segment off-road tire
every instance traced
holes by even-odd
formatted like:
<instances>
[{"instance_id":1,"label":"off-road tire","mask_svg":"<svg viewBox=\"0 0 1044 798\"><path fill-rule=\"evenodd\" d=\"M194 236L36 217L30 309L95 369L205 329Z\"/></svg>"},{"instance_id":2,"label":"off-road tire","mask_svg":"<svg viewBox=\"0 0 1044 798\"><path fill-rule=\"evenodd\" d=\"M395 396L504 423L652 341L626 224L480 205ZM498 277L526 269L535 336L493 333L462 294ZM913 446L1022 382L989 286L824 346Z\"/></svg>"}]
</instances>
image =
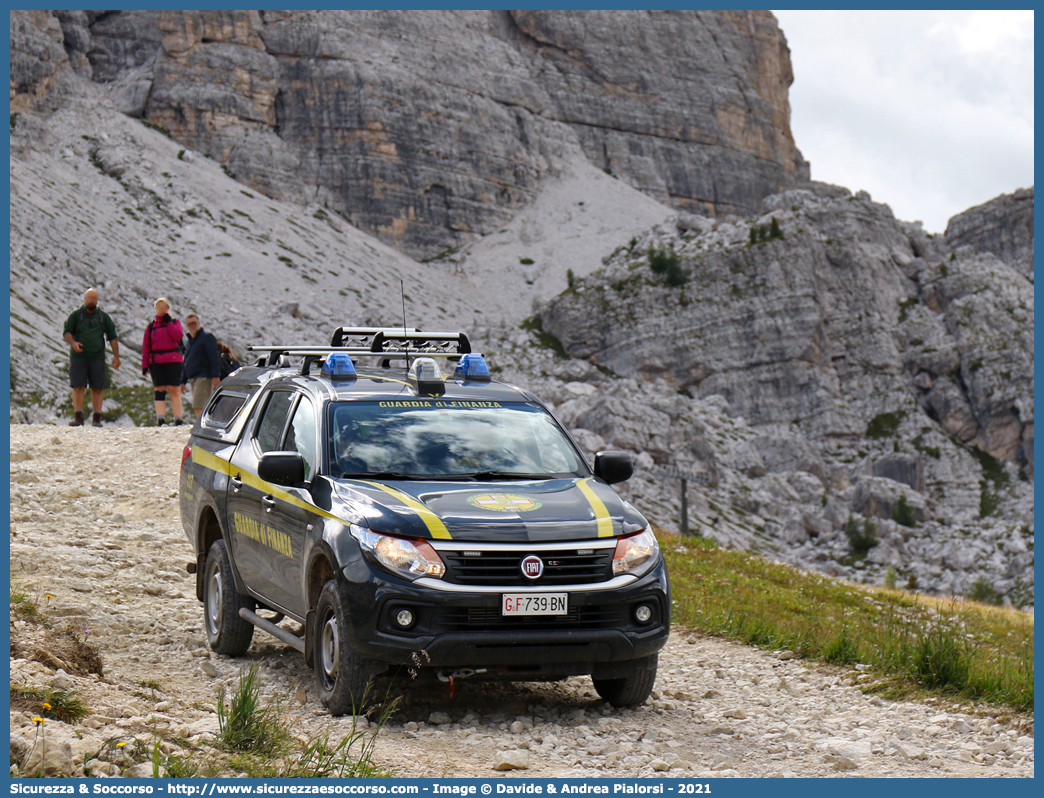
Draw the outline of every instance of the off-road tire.
<instances>
[{"instance_id":1,"label":"off-road tire","mask_svg":"<svg viewBox=\"0 0 1044 798\"><path fill-rule=\"evenodd\" d=\"M219 539L211 547L207 557L204 574L203 588L204 621L209 644L213 651L232 657L242 656L248 650L253 636L254 626L239 616L239 609L243 607L253 610L255 604L253 600L237 593L225 542Z\"/></svg>"},{"instance_id":2,"label":"off-road tire","mask_svg":"<svg viewBox=\"0 0 1044 798\"><path fill-rule=\"evenodd\" d=\"M603 679L591 677L594 687L599 696L617 708L641 705L648 699L655 683L657 672L658 656L655 655L642 663L642 667L634 667L629 674L622 678Z\"/></svg>"},{"instance_id":3,"label":"off-road tire","mask_svg":"<svg viewBox=\"0 0 1044 798\"><path fill-rule=\"evenodd\" d=\"M331 578L323 587L316 606L313 658L319 697L331 715L358 714L363 712L369 672L368 662L359 656L352 648L347 635L348 623L347 606L336 580Z\"/></svg>"}]
</instances>

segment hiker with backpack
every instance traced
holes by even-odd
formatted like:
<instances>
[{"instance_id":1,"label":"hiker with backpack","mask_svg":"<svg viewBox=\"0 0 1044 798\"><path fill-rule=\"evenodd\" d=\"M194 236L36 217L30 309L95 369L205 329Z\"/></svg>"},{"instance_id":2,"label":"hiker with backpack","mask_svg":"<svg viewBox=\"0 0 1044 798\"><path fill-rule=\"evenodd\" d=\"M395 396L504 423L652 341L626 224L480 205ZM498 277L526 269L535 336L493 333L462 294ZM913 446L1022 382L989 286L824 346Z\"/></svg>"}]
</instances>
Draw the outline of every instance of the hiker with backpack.
<instances>
[{"instance_id":1,"label":"hiker with backpack","mask_svg":"<svg viewBox=\"0 0 1044 798\"><path fill-rule=\"evenodd\" d=\"M220 382L222 364L215 335L204 330L197 315L193 313L186 316L185 322L189 338L181 379L181 388L186 394L191 383L191 402L198 418L214 390Z\"/></svg>"},{"instance_id":2,"label":"hiker with backpack","mask_svg":"<svg viewBox=\"0 0 1044 798\"><path fill-rule=\"evenodd\" d=\"M99 297L97 290L92 288L85 292L82 306L71 313L64 324L63 337L70 346L70 384L72 388L75 417L69 426L84 426L84 405L86 388L90 386L93 414L93 426L102 427L101 412L105 382L105 339L109 341L113 355L112 366L118 370L120 362L116 329L112 319L98 307Z\"/></svg>"},{"instance_id":3,"label":"hiker with backpack","mask_svg":"<svg viewBox=\"0 0 1044 798\"><path fill-rule=\"evenodd\" d=\"M219 341L217 345L221 362L220 379L223 380L228 376L240 368L241 364L232 351L227 345Z\"/></svg>"},{"instance_id":4,"label":"hiker with backpack","mask_svg":"<svg viewBox=\"0 0 1044 798\"><path fill-rule=\"evenodd\" d=\"M174 426L182 425L182 400L180 385L185 349L182 339L183 335L181 322L171 316L169 302L163 296L155 301L155 317L146 327L142 345L142 376L151 375L154 388L154 402L158 427L165 424L166 397L169 392Z\"/></svg>"}]
</instances>

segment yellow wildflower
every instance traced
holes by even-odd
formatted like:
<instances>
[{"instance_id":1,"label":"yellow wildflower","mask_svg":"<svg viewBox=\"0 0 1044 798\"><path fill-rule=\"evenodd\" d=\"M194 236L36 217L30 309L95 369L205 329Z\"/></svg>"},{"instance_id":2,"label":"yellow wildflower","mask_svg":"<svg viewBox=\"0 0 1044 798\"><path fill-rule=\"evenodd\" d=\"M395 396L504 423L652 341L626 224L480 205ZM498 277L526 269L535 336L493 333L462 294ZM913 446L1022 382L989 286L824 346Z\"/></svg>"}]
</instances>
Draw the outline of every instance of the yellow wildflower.
<instances>
[{"instance_id":1,"label":"yellow wildflower","mask_svg":"<svg viewBox=\"0 0 1044 798\"><path fill-rule=\"evenodd\" d=\"M52 709L52 705L47 702L43 702L42 707L45 711L48 711Z\"/></svg>"},{"instance_id":2,"label":"yellow wildflower","mask_svg":"<svg viewBox=\"0 0 1044 798\"><path fill-rule=\"evenodd\" d=\"M117 743L117 747L121 748L125 747L127 743L124 741L122 741Z\"/></svg>"},{"instance_id":3,"label":"yellow wildflower","mask_svg":"<svg viewBox=\"0 0 1044 798\"><path fill-rule=\"evenodd\" d=\"M44 723L44 719L41 717L37 716L32 719L33 722L38 725L42 725Z\"/></svg>"}]
</instances>

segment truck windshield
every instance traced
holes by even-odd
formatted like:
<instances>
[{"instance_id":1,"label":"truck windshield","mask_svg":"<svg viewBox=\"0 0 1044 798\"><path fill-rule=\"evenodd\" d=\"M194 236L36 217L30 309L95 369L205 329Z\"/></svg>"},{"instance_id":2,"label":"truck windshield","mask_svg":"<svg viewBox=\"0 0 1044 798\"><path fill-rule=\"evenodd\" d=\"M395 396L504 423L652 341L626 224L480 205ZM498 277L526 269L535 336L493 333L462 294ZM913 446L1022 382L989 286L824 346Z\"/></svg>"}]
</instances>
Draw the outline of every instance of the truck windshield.
<instances>
[{"instance_id":1,"label":"truck windshield","mask_svg":"<svg viewBox=\"0 0 1044 798\"><path fill-rule=\"evenodd\" d=\"M340 402L330 404L328 422L331 472L334 477L364 476L477 479L498 477L533 478L587 476L587 469L564 434L549 414L536 404L523 403L411 399L403 400Z\"/></svg>"}]
</instances>

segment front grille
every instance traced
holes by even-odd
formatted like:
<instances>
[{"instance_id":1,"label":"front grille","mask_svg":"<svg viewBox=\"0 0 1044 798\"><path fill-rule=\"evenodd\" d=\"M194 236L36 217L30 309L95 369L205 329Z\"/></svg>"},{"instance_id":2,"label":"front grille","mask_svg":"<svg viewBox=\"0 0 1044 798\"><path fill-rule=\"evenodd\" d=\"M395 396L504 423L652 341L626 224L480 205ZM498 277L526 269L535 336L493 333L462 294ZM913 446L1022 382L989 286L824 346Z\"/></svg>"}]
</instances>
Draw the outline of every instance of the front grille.
<instances>
[{"instance_id":1,"label":"front grille","mask_svg":"<svg viewBox=\"0 0 1044 798\"><path fill-rule=\"evenodd\" d=\"M605 605L606 606L572 607L565 616L525 616L503 617L499 608L435 608L432 624L441 631L521 631L549 631L576 628L590 629L603 628L621 628L627 623L625 610L619 606Z\"/></svg>"},{"instance_id":2,"label":"front grille","mask_svg":"<svg viewBox=\"0 0 1044 798\"><path fill-rule=\"evenodd\" d=\"M579 554L577 549L531 551L521 548L510 550L487 550L468 552L461 550L441 550L439 553L447 567L446 581L454 584L498 587L574 585L598 583L612 579L612 548L596 549L591 553ZM544 564L544 572L540 578L531 581L521 574L522 559L532 554L539 556Z\"/></svg>"}]
</instances>

